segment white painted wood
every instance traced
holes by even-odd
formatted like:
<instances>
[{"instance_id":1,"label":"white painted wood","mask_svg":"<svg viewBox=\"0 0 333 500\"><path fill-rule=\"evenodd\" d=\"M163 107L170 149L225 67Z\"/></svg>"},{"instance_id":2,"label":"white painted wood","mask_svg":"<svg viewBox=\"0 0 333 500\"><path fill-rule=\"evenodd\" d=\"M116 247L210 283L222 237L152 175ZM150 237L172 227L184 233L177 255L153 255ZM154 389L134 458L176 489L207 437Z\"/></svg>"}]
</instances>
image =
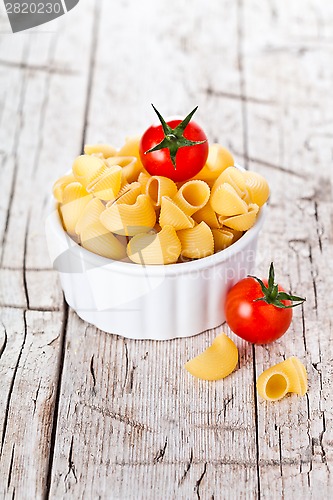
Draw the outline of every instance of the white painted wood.
<instances>
[{"instance_id":1,"label":"white painted wood","mask_svg":"<svg viewBox=\"0 0 333 500\"><path fill-rule=\"evenodd\" d=\"M293 3L225 0L208 3L179 1L175 10L166 1L82 1L70 14L33 34L0 35L0 75L2 83L0 118L0 180L3 192L0 198L0 426L3 444L0 456L0 484L3 498L108 498L126 500L141 498L214 499L257 498L329 498L333 488L331 470L333 459L332 361L333 357L331 300L333 290L332 187L332 109L330 98L333 80L332 53L333 7L323 2L298 0ZM53 180L69 168L74 157L81 152L82 142L108 141L119 145L127 134L140 133L154 117L149 105L152 101L164 114L185 113L198 104L197 120L204 124L211 141L217 140L231 149L238 162L266 175L272 187L269 217L259 243L258 272L264 274L273 259L278 277L286 287L308 299L302 308L296 308L290 332L271 346L251 346L232 336L241 351L239 369L224 381L213 383L196 382L183 369L184 362L207 347L217 332L209 332L190 339L161 342L125 340L96 330L70 312L68 323L57 276L51 271L45 244L43 224ZM310 391L304 399L294 395L271 405L255 396L255 379L265 368L295 354L307 365Z\"/></svg>"}]
</instances>

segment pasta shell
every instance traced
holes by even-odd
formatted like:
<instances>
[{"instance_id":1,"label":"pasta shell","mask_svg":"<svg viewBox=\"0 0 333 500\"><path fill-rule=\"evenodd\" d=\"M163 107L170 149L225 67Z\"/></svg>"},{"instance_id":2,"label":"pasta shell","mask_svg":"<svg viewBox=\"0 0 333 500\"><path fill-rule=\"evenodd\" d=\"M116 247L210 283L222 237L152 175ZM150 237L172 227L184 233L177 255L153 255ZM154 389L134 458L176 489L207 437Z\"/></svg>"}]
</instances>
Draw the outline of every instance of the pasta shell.
<instances>
[{"instance_id":1,"label":"pasta shell","mask_svg":"<svg viewBox=\"0 0 333 500\"><path fill-rule=\"evenodd\" d=\"M179 190L172 200L177 203L177 204L187 215L191 216L191 215L205 206L209 200L210 194L210 189L207 183L203 181L199 180L190 180L181 186Z\"/></svg>"},{"instance_id":2,"label":"pasta shell","mask_svg":"<svg viewBox=\"0 0 333 500\"><path fill-rule=\"evenodd\" d=\"M304 365L295 357L291 357L284 361L273 366L266 370L258 377L257 384L257 389L260 396L269 401L276 401L283 398L288 392L293 392L303 396L307 391L307 374Z\"/></svg>"},{"instance_id":3,"label":"pasta shell","mask_svg":"<svg viewBox=\"0 0 333 500\"><path fill-rule=\"evenodd\" d=\"M116 156L110 158L106 160L106 164L110 167L117 165L122 167L122 185L133 182L137 179L142 167L142 165L135 156Z\"/></svg>"},{"instance_id":4,"label":"pasta shell","mask_svg":"<svg viewBox=\"0 0 333 500\"><path fill-rule=\"evenodd\" d=\"M193 219L198 223L202 222L202 221L206 222L206 224L212 228L219 228L220 226L217 216L215 212L212 208L209 202L204 207L193 214Z\"/></svg>"},{"instance_id":5,"label":"pasta shell","mask_svg":"<svg viewBox=\"0 0 333 500\"><path fill-rule=\"evenodd\" d=\"M72 170L75 177L78 182L79 182L85 187L99 174L105 171L105 164L103 160L97 157L88 155L81 155L76 158L73 164Z\"/></svg>"},{"instance_id":6,"label":"pasta shell","mask_svg":"<svg viewBox=\"0 0 333 500\"><path fill-rule=\"evenodd\" d=\"M210 203L213 210L219 214L227 216L232 216L247 213L248 209L247 204L240 197L234 188L230 184L226 183L221 183L217 188L213 188L210 200Z\"/></svg>"},{"instance_id":7,"label":"pasta shell","mask_svg":"<svg viewBox=\"0 0 333 500\"><path fill-rule=\"evenodd\" d=\"M77 182L73 182L65 187L63 195L64 202L60 208L60 212L65 230L69 233L74 234L76 225L79 218L81 214L86 206L92 199L92 195L89 195L81 184Z\"/></svg>"},{"instance_id":8,"label":"pasta shell","mask_svg":"<svg viewBox=\"0 0 333 500\"><path fill-rule=\"evenodd\" d=\"M185 365L186 370L192 375L200 379L210 381L223 379L234 371L238 362L238 349L234 342L223 333L215 338L211 346L206 349L205 351L189 361Z\"/></svg>"},{"instance_id":9,"label":"pasta shell","mask_svg":"<svg viewBox=\"0 0 333 500\"><path fill-rule=\"evenodd\" d=\"M234 236L230 231L222 229L212 229L212 231L214 239L214 251L217 252L226 248L232 244L233 242Z\"/></svg>"},{"instance_id":10,"label":"pasta shell","mask_svg":"<svg viewBox=\"0 0 333 500\"><path fill-rule=\"evenodd\" d=\"M119 204L119 203L124 204L134 204L137 198L141 193L141 185L137 182L132 182L134 183L124 185L119 192L115 201L115 202ZM114 201L110 201L106 206L109 207Z\"/></svg>"},{"instance_id":11,"label":"pasta shell","mask_svg":"<svg viewBox=\"0 0 333 500\"><path fill-rule=\"evenodd\" d=\"M81 245L86 249L98 255L115 260L121 260L126 257L126 247L120 243L120 242L114 235L107 231L105 227L98 221L84 228L81 234Z\"/></svg>"},{"instance_id":12,"label":"pasta shell","mask_svg":"<svg viewBox=\"0 0 333 500\"><path fill-rule=\"evenodd\" d=\"M53 194L56 200L61 203L63 202L63 192L66 186L76 180L73 174L68 174L70 175L65 175L61 177L54 183L53 188Z\"/></svg>"},{"instance_id":13,"label":"pasta shell","mask_svg":"<svg viewBox=\"0 0 333 500\"><path fill-rule=\"evenodd\" d=\"M229 227L238 231L245 231L249 229L254 225L259 209L258 205L254 204L250 204L248 208L249 209L247 213L227 218L223 220L223 225Z\"/></svg>"},{"instance_id":14,"label":"pasta shell","mask_svg":"<svg viewBox=\"0 0 333 500\"><path fill-rule=\"evenodd\" d=\"M84 148L84 153L87 155L93 155L101 154L103 158L107 159L108 158L116 155L117 154L117 150L112 146L108 144L94 144L92 145L85 145Z\"/></svg>"},{"instance_id":15,"label":"pasta shell","mask_svg":"<svg viewBox=\"0 0 333 500\"><path fill-rule=\"evenodd\" d=\"M245 180L245 184L250 196L252 202L256 204L260 207L265 204L270 194L270 189L268 184L265 178L259 174L251 171L247 171L243 173Z\"/></svg>"},{"instance_id":16,"label":"pasta shell","mask_svg":"<svg viewBox=\"0 0 333 500\"><path fill-rule=\"evenodd\" d=\"M114 166L107 169L102 175L95 178L92 182L87 185L87 191L93 193L95 197L106 201L110 200L114 200L120 189L122 174L122 168L119 166Z\"/></svg>"},{"instance_id":17,"label":"pasta shell","mask_svg":"<svg viewBox=\"0 0 333 500\"><path fill-rule=\"evenodd\" d=\"M218 144L212 144L209 148L209 152L207 160L205 165L201 171L193 179L199 179L203 180L207 182L215 181L220 174L227 168L234 165L234 160L230 152L225 148Z\"/></svg>"},{"instance_id":18,"label":"pasta shell","mask_svg":"<svg viewBox=\"0 0 333 500\"><path fill-rule=\"evenodd\" d=\"M171 198L175 196L177 192L177 187L175 183L170 179L166 177L160 176L151 176L148 181L146 185L145 192L151 199L152 203L155 207L161 207L161 202L163 195Z\"/></svg>"},{"instance_id":19,"label":"pasta shell","mask_svg":"<svg viewBox=\"0 0 333 500\"><path fill-rule=\"evenodd\" d=\"M190 229L186 229L178 231L177 234L180 240L182 247L182 256L196 259L205 257L210 255L214 253L214 241L212 232L208 225L204 222L202 222L194 227Z\"/></svg>"},{"instance_id":20,"label":"pasta shell","mask_svg":"<svg viewBox=\"0 0 333 500\"><path fill-rule=\"evenodd\" d=\"M137 264L148 265L170 264L177 262L179 256L181 252L181 244L174 228L168 225L163 227L160 232L153 234L139 234L133 237L128 244L127 249L127 253L130 259Z\"/></svg>"},{"instance_id":21,"label":"pasta shell","mask_svg":"<svg viewBox=\"0 0 333 500\"><path fill-rule=\"evenodd\" d=\"M163 196L161 204L161 210L159 219L159 223L161 227L168 225L172 226L177 230L185 229L194 227L194 223L193 219L184 213L178 205L172 201L169 197Z\"/></svg>"},{"instance_id":22,"label":"pasta shell","mask_svg":"<svg viewBox=\"0 0 333 500\"><path fill-rule=\"evenodd\" d=\"M144 194L146 191L146 186L151 176L148 173L144 172L140 172L139 176L138 177L138 181L140 184L142 188L142 193Z\"/></svg>"},{"instance_id":23,"label":"pasta shell","mask_svg":"<svg viewBox=\"0 0 333 500\"><path fill-rule=\"evenodd\" d=\"M76 234L80 235L82 231L90 225L95 224L93 223L99 222L101 213L105 210L105 207L101 201L96 198L92 198L87 204L82 211L76 224L75 229Z\"/></svg>"},{"instance_id":24,"label":"pasta shell","mask_svg":"<svg viewBox=\"0 0 333 500\"><path fill-rule=\"evenodd\" d=\"M118 156L123 156L127 157L131 156L136 158L142 166L141 160L140 158L139 147L141 139L141 136L134 136L126 138L125 144L122 147L118 152Z\"/></svg>"},{"instance_id":25,"label":"pasta shell","mask_svg":"<svg viewBox=\"0 0 333 500\"><path fill-rule=\"evenodd\" d=\"M212 190L212 194L221 184L226 183L230 184L235 190L242 199L246 194L246 188L245 179L242 171L233 166L229 167L222 172L216 180L214 184Z\"/></svg>"},{"instance_id":26,"label":"pasta shell","mask_svg":"<svg viewBox=\"0 0 333 500\"><path fill-rule=\"evenodd\" d=\"M105 227L110 231L119 235L132 236L140 233L147 232L153 228L156 222L156 216L155 211L148 196L140 194L134 204L114 203L106 209L100 216L100 220Z\"/></svg>"}]
</instances>

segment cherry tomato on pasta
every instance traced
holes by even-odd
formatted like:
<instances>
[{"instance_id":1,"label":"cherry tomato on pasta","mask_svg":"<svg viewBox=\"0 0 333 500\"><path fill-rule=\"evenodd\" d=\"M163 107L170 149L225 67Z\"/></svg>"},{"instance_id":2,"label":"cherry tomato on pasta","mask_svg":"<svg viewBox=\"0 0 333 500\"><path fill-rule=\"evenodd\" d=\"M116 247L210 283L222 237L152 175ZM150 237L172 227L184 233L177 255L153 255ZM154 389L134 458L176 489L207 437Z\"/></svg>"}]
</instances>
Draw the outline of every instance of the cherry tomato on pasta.
<instances>
[{"instance_id":1,"label":"cherry tomato on pasta","mask_svg":"<svg viewBox=\"0 0 333 500\"><path fill-rule=\"evenodd\" d=\"M259 344L264 344L272 342L282 336L289 328L292 318L292 308L302 303L307 299L287 294L281 286L274 283L274 268L272 263L270 269L269 280L261 280L255 277L248 277L243 279L234 285L227 294L225 305L225 315L227 323L233 332L240 337L252 343ZM298 302L294 304L291 302Z\"/></svg>"},{"instance_id":2,"label":"cherry tomato on pasta","mask_svg":"<svg viewBox=\"0 0 333 500\"><path fill-rule=\"evenodd\" d=\"M153 105L161 123L160 125L152 125L145 131L141 139L140 146L140 155L142 163L149 174L165 176L176 182L181 181L185 181L193 177L202 169L206 162L208 154L208 143L206 135L202 129L197 123L190 121L197 108L197 106L184 120L176 119L165 121Z\"/></svg>"}]
</instances>

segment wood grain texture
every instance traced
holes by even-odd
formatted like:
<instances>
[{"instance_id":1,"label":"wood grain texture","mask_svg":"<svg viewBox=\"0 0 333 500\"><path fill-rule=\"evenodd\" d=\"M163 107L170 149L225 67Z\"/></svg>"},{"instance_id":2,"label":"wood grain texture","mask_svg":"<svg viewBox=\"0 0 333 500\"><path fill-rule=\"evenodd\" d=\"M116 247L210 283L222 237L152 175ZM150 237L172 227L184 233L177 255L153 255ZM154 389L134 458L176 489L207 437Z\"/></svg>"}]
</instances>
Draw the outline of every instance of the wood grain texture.
<instances>
[{"instance_id":1,"label":"wood grain texture","mask_svg":"<svg viewBox=\"0 0 333 500\"><path fill-rule=\"evenodd\" d=\"M178 1L176 11L166 2L123 0L119 2L84 0L64 18L50 24L50 31L16 35L0 34L0 72L2 94L0 98L0 179L2 190L0 201L0 427L1 431L0 490L3 498L108 498L124 500L166 498L189 499L330 498L333 488L331 469L333 462L332 406L333 318L330 306L333 289L332 133L333 109L329 98L333 82L332 49L333 10L327 3L307 0L286 3L232 0L207 3ZM302 307L294 309L294 320L288 333L272 345L252 347L229 333L241 351L238 370L222 382L211 383L194 380L182 367L186 361L206 348L221 328L193 338L163 342L126 340L100 331L80 319L65 307L56 273L50 269L44 235L44 219L48 211L52 181L68 169L85 142L111 142L119 146L127 135L140 133L154 117L148 103L152 102L166 114L185 114L198 103L197 120L203 124L211 141L220 141L232 151L238 162L265 175L273 188L267 222L260 238L257 265L258 273L265 274L272 259L283 285L308 299ZM310 392L303 398L292 395L273 405L259 400L255 390L255 379L264 369L294 354L307 365Z\"/></svg>"}]
</instances>

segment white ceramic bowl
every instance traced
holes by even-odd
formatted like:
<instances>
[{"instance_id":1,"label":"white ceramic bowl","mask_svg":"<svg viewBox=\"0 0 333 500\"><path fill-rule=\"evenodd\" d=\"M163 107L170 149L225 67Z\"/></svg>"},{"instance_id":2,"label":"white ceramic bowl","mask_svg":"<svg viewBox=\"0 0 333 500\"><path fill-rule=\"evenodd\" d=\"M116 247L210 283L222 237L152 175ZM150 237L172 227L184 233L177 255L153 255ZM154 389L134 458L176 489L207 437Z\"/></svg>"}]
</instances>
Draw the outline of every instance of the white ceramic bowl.
<instances>
[{"instance_id":1,"label":"white ceramic bowl","mask_svg":"<svg viewBox=\"0 0 333 500\"><path fill-rule=\"evenodd\" d=\"M53 209L46 221L46 232L50 256L54 267L58 270L66 301L82 319L104 331L135 339L148 339L165 340L174 338L191 336L220 325L225 321L223 306L228 289L234 284L254 270L257 240L264 221L266 206L262 207L255 225L233 244L224 250L204 258L188 262L168 265L142 266L137 264L110 260L92 253L83 248L73 241L63 229L57 208L53 205Z\"/></svg>"}]
</instances>

